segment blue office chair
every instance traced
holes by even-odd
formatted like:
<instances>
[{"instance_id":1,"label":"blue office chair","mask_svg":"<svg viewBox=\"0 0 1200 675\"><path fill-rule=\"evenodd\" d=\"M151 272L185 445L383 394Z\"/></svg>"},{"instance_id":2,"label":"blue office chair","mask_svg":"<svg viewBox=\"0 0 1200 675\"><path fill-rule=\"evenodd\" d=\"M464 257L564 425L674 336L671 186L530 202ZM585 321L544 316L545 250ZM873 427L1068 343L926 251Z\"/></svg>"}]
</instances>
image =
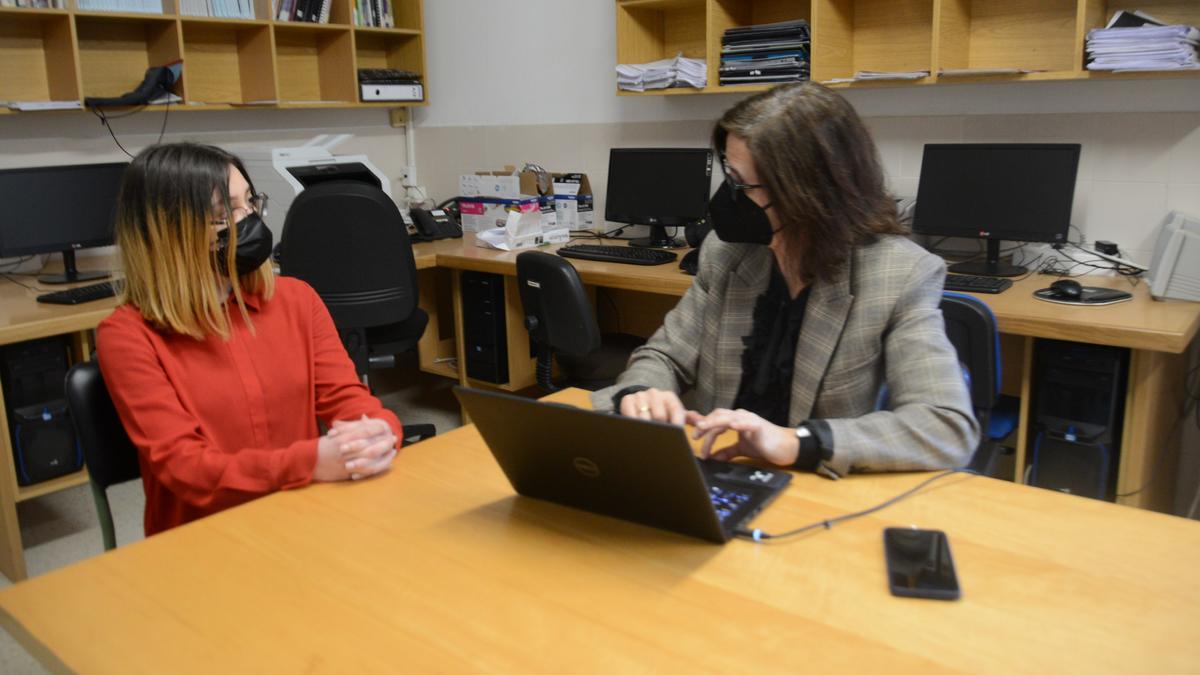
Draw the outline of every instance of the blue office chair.
<instances>
[{"instance_id":1,"label":"blue office chair","mask_svg":"<svg viewBox=\"0 0 1200 675\"><path fill-rule=\"evenodd\" d=\"M947 336L957 352L972 401L973 410L983 432L979 443L966 467L986 476L992 471L997 452L995 441L1008 436L1016 425L1015 409L1005 405L1000 408L1001 362L998 331L993 313L985 303L974 296L953 292L944 292L940 308L943 314ZM888 405L888 392L886 383L881 387L876 409L886 409Z\"/></svg>"}]
</instances>

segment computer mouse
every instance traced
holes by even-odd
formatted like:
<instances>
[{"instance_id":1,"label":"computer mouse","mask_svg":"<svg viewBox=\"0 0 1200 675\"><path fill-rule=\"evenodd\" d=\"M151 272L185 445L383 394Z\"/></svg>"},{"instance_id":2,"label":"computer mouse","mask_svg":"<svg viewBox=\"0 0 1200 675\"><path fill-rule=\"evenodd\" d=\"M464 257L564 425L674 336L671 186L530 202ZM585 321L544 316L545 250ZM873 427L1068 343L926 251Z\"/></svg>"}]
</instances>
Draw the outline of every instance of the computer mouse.
<instances>
[{"instance_id":1,"label":"computer mouse","mask_svg":"<svg viewBox=\"0 0 1200 675\"><path fill-rule=\"evenodd\" d=\"M683 256L679 263L679 268L686 273L693 276L697 274L699 257L699 249L694 249Z\"/></svg>"},{"instance_id":2,"label":"computer mouse","mask_svg":"<svg viewBox=\"0 0 1200 675\"><path fill-rule=\"evenodd\" d=\"M1052 283L1049 289L1053 290L1057 297L1068 299L1079 299L1082 295L1082 286L1076 281L1069 279L1062 279Z\"/></svg>"}]
</instances>

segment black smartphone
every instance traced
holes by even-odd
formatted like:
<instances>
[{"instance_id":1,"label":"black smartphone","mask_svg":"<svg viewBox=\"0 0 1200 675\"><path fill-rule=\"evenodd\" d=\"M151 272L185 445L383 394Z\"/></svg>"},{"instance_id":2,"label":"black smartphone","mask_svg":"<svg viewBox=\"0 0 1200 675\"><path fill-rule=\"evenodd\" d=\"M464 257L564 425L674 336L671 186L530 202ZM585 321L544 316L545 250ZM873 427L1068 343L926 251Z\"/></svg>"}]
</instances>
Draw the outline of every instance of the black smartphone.
<instances>
[{"instance_id":1,"label":"black smartphone","mask_svg":"<svg viewBox=\"0 0 1200 675\"><path fill-rule=\"evenodd\" d=\"M951 600L958 599L961 593L947 537L943 531L909 528L886 528L884 532L884 545L890 590L895 596Z\"/></svg>"}]
</instances>

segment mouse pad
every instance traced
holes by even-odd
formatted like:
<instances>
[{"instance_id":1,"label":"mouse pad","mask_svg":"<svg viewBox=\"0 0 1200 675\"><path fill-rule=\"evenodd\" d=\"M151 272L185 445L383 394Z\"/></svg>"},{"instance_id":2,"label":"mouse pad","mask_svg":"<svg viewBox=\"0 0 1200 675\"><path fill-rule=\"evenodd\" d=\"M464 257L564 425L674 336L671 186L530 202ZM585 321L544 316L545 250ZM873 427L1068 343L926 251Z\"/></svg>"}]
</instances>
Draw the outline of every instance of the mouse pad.
<instances>
[{"instance_id":1,"label":"mouse pad","mask_svg":"<svg viewBox=\"0 0 1200 675\"><path fill-rule=\"evenodd\" d=\"M1107 288L1083 286L1080 299L1066 298L1058 294L1055 290L1048 288L1036 290L1033 294L1035 298L1042 300L1061 304L1090 306L1105 305L1131 300L1133 296L1128 292Z\"/></svg>"}]
</instances>

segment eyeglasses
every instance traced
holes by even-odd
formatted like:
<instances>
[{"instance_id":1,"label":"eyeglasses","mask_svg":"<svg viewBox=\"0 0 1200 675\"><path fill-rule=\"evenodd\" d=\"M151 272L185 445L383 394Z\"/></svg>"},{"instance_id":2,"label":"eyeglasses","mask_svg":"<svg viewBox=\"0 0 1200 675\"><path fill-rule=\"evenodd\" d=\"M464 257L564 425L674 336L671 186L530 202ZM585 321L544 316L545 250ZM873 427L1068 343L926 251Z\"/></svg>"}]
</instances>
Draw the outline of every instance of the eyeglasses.
<instances>
[{"instance_id":1,"label":"eyeglasses","mask_svg":"<svg viewBox=\"0 0 1200 675\"><path fill-rule=\"evenodd\" d=\"M754 189L765 188L764 184L746 184L738 182L732 169L729 165L727 159L722 155L720 159L722 170L725 177L725 181L734 193L743 192Z\"/></svg>"},{"instance_id":2,"label":"eyeglasses","mask_svg":"<svg viewBox=\"0 0 1200 675\"><path fill-rule=\"evenodd\" d=\"M266 193L261 192L251 195L247 200L247 206L235 208L233 211L235 223L242 216L247 215L251 212L257 213L260 216L265 216L267 213L269 197ZM214 225L219 226L228 226L230 222L228 218L222 218L214 221Z\"/></svg>"}]
</instances>

